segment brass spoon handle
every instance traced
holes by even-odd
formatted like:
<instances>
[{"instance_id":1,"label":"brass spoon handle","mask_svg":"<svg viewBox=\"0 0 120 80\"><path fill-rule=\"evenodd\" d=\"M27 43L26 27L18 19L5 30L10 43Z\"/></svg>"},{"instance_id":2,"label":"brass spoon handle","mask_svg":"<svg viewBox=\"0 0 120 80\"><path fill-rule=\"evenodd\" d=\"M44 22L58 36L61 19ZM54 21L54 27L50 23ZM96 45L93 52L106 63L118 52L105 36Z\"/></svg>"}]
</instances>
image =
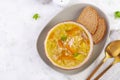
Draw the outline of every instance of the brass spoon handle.
<instances>
[{"instance_id":1,"label":"brass spoon handle","mask_svg":"<svg viewBox=\"0 0 120 80\"><path fill-rule=\"evenodd\" d=\"M94 70L89 76L87 79L87 80L91 80L91 79L98 70L102 65L104 62L105 61L101 61L101 62Z\"/></svg>"},{"instance_id":2,"label":"brass spoon handle","mask_svg":"<svg viewBox=\"0 0 120 80\"><path fill-rule=\"evenodd\" d=\"M111 64L111 65L107 67L104 71L99 74L94 80L99 80L100 77L113 66L113 64Z\"/></svg>"},{"instance_id":3,"label":"brass spoon handle","mask_svg":"<svg viewBox=\"0 0 120 80\"><path fill-rule=\"evenodd\" d=\"M110 65L102 72L95 78L95 80L99 80L99 78L103 76L105 72L109 70L113 65L119 62L120 62L120 54L116 57L115 58L112 64ZM120 52L120 51L119 50L119 52Z\"/></svg>"}]
</instances>

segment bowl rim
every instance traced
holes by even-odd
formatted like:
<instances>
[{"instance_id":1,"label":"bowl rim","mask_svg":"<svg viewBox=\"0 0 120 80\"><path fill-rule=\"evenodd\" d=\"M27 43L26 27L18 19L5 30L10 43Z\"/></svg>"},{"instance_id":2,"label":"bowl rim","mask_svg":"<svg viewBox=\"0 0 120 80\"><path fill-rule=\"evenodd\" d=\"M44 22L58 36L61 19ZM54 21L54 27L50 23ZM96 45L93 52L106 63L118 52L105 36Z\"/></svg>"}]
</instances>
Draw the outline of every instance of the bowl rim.
<instances>
[{"instance_id":1,"label":"bowl rim","mask_svg":"<svg viewBox=\"0 0 120 80\"><path fill-rule=\"evenodd\" d=\"M92 56L93 48L93 41L92 36L88 30L81 24L73 21L66 21L58 23L49 30L46 37L44 41L44 44L45 54L49 61L55 66L61 69L70 70L71 70L82 67L90 58L91 54ZM73 67L68 68L63 66L61 66L56 63L50 58L46 49L46 44L48 37L51 32L52 31L58 26L62 24L66 24L65 23L69 24L70 23L74 24L80 27L85 31L89 38L90 44L90 49L88 54L84 61L78 65Z\"/></svg>"}]
</instances>

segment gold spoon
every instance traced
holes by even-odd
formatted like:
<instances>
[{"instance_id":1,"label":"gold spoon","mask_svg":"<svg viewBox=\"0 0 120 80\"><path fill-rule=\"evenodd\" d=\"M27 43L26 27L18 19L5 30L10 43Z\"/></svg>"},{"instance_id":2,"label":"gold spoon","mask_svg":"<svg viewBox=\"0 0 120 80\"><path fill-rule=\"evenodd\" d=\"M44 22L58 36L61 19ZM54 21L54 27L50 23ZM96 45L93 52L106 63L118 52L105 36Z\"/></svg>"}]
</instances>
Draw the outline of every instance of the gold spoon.
<instances>
[{"instance_id":1,"label":"gold spoon","mask_svg":"<svg viewBox=\"0 0 120 80\"><path fill-rule=\"evenodd\" d=\"M107 49L107 53L108 51L111 55L116 56L112 64L108 67L101 73L93 80L99 80L100 77L109 69L115 64L120 62L120 40L117 40L112 42L108 45Z\"/></svg>"},{"instance_id":2,"label":"gold spoon","mask_svg":"<svg viewBox=\"0 0 120 80\"><path fill-rule=\"evenodd\" d=\"M101 62L96 68L90 75L87 79L87 80L91 80L91 79L93 76L101 66L102 64L106 62L109 58L114 58L118 57L118 56L120 53L120 40L115 40L117 41L114 41L107 45L107 46L105 50L105 56L103 60ZM95 78L97 79L95 80L99 80L97 78L100 78L100 75ZM101 74L101 76L102 76L102 75Z\"/></svg>"}]
</instances>

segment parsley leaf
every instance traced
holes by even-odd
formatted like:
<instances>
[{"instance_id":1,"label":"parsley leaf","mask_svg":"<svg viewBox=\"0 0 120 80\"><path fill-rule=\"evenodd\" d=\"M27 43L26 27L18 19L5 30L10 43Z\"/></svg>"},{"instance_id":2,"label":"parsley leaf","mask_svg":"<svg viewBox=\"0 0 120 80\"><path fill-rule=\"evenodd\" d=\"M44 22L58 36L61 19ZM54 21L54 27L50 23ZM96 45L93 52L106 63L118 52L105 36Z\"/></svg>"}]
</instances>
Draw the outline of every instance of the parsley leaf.
<instances>
[{"instance_id":1,"label":"parsley leaf","mask_svg":"<svg viewBox=\"0 0 120 80\"><path fill-rule=\"evenodd\" d=\"M115 18L120 18L120 11L116 11L114 14Z\"/></svg>"},{"instance_id":2,"label":"parsley leaf","mask_svg":"<svg viewBox=\"0 0 120 80\"><path fill-rule=\"evenodd\" d=\"M38 19L40 18L40 15L37 13L33 15L33 19L37 20Z\"/></svg>"},{"instance_id":3,"label":"parsley leaf","mask_svg":"<svg viewBox=\"0 0 120 80\"><path fill-rule=\"evenodd\" d=\"M73 56L76 57L80 54L78 53L74 53Z\"/></svg>"},{"instance_id":4,"label":"parsley leaf","mask_svg":"<svg viewBox=\"0 0 120 80\"><path fill-rule=\"evenodd\" d=\"M62 36L61 39L62 41L66 41L67 40L67 36Z\"/></svg>"}]
</instances>

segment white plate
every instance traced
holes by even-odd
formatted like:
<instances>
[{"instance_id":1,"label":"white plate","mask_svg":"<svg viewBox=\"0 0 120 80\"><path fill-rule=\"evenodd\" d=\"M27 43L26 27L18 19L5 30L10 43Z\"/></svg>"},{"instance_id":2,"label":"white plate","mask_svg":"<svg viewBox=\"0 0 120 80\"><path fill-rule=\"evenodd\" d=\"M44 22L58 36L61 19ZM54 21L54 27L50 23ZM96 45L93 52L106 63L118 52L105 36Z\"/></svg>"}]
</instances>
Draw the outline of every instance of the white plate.
<instances>
[{"instance_id":1,"label":"white plate","mask_svg":"<svg viewBox=\"0 0 120 80\"><path fill-rule=\"evenodd\" d=\"M40 34L38 38L37 45L38 52L40 56L46 64L47 64L52 68L55 70L59 71L60 72L70 74L74 74L79 72L85 69L86 68L97 58L104 48L105 44L109 34L109 24L107 18L103 12L98 8L92 5L86 4L77 4L73 5L69 7L66 8L54 17L44 28ZM49 61L45 54L44 47L44 41L48 32L52 27L58 23L66 21L75 21L78 17L81 11L84 7L85 7L87 6L93 6L98 12L100 16L104 17L106 21L107 29L106 33L103 39L99 44L95 45L93 50L93 54L90 59L85 65L80 68L72 70L63 70L56 67Z\"/></svg>"}]
</instances>

